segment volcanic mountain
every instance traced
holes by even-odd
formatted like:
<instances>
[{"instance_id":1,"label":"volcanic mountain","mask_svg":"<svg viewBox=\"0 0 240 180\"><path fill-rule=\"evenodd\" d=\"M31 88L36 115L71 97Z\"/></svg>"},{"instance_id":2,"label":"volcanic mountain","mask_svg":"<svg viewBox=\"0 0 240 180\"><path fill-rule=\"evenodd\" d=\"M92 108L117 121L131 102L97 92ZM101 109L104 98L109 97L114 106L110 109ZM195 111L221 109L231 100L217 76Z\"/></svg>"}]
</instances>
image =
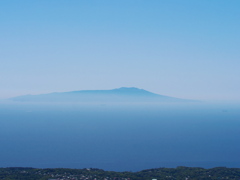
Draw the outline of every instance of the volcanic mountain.
<instances>
[{"instance_id":1,"label":"volcanic mountain","mask_svg":"<svg viewBox=\"0 0 240 180\"><path fill-rule=\"evenodd\" d=\"M146 90L133 87L121 87L123 88L119 88L110 90L85 90L66 92L58 92L46 94L34 95L30 95L20 96L11 98L9 99L15 101L28 102L182 102L193 101L191 100L182 99L161 95L157 94L147 91Z\"/></svg>"}]
</instances>

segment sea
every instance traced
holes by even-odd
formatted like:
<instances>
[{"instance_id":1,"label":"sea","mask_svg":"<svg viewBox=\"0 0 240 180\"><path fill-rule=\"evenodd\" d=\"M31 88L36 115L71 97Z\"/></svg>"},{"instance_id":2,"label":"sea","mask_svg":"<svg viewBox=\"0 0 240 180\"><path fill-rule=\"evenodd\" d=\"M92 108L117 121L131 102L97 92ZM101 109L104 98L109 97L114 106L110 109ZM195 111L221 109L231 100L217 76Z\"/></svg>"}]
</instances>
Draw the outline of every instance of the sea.
<instances>
[{"instance_id":1,"label":"sea","mask_svg":"<svg viewBox=\"0 0 240 180\"><path fill-rule=\"evenodd\" d=\"M235 167L240 168L240 103L214 103L196 102L192 103L136 104L117 104L112 103L106 104L90 104L68 103L61 104L27 103L12 103L0 102L0 167L23 167L46 168L96 168L114 171L139 171L145 169L182 166L210 168L215 167Z\"/></svg>"}]
</instances>

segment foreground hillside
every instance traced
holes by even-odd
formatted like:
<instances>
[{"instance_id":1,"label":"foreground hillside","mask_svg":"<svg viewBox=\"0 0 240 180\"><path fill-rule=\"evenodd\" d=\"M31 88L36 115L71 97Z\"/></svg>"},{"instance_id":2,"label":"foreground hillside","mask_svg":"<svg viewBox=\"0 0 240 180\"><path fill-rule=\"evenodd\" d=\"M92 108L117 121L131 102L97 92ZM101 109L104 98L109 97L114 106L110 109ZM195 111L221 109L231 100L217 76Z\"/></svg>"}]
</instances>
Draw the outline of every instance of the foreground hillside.
<instances>
[{"instance_id":1,"label":"foreground hillside","mask_svg":"<svg viewBox=\"0 0 240 180\"><path fill-rule=\"evenodd\" d=\"M151 179L166 180L164 179L171 180L206 180L210 179L235 180L240 180L240 168L232 168L218 167L210 169L198 168L183 167L171 168L160 168L144 170L137 172L122 172L106 171L99 169L92 168L88 169L65 169L63 168L47 169L27 168L15 167L9 168L0 168L0 179L9 180L99 180L135 180L147 180Z\"/></svg>"}]
</instances>

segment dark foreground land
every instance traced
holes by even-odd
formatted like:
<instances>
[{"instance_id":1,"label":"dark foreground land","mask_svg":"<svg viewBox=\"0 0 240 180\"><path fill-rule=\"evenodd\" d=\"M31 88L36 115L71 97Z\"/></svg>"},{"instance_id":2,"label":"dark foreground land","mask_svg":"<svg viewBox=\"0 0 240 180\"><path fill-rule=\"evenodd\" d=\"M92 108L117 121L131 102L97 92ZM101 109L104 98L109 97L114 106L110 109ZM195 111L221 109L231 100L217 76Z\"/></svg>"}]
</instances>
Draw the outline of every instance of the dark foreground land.
<instances>
[{"instance_id":1,"label":"dark foreground land","mask_svg":"<svg viewBox=\"0 0 240 180\"><path fill-rule=\"evenodd\" d=\"M198 168L187 167L167 168L160 168L143 170L138 172L122 172L106 171L99 169L92 168L88 169L66 169L62 168L48 169L26 168L18 167L11 167L9 168L0 168L0 179L9 180L150 180L154 179L161 180L205 180L211 179L234 180L240 180L240 168L232 168L218 167L210 169Z\"/></svg>"}]
</instances>

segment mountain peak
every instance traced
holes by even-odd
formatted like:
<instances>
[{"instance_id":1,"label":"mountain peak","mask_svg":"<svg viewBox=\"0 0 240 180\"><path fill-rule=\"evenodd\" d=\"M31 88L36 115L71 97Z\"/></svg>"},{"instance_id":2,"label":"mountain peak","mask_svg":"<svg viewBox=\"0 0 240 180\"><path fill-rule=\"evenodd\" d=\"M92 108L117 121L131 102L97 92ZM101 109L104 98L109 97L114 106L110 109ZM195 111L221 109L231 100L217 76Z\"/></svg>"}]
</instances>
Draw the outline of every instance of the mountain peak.
<instances>
[{"instance_id":1,"label":"mountain peak","mask_svg":"<svg viewBox=\"0 0 240 180\"><path fill-rule=\"evenodd\" d=\"M115 89L124 90L143 90L135 87L119 87L121 88L117 88Z\"/></svg>"},{"instance_id":2,"label":"mountain peak","mask_svg":"<svg viewBox=\"0 0 240 180\"><path fill-rule=\"evenodd\" d=\"M170 97L157 94L141 89L134 87L120 87L122 88L118 88L110 90L84 90L67 92L57 93L44 94L27 96L21 96L13 98L11 98L11 100L18 101L25 101L46 102L107 102L161 102L165 102L169 101L173 102L186 101L186 100Z\"/></svg>"},{"instance_id":3,"label":"mountain peak","mask_svg":"<svg viewBox=\"0 0 240 180\"><path fill-rule=\"evenodd\" d=\"M109 92L123 94L128 95L126 94L133 95L139 95L144 96L148 95L146 96L153 95L158 95L151 92L147 91L143 89L141 89L134 87L122 87L120 88L115 89L111 90L108 90Z\"/></svg>"}]
</instances>

